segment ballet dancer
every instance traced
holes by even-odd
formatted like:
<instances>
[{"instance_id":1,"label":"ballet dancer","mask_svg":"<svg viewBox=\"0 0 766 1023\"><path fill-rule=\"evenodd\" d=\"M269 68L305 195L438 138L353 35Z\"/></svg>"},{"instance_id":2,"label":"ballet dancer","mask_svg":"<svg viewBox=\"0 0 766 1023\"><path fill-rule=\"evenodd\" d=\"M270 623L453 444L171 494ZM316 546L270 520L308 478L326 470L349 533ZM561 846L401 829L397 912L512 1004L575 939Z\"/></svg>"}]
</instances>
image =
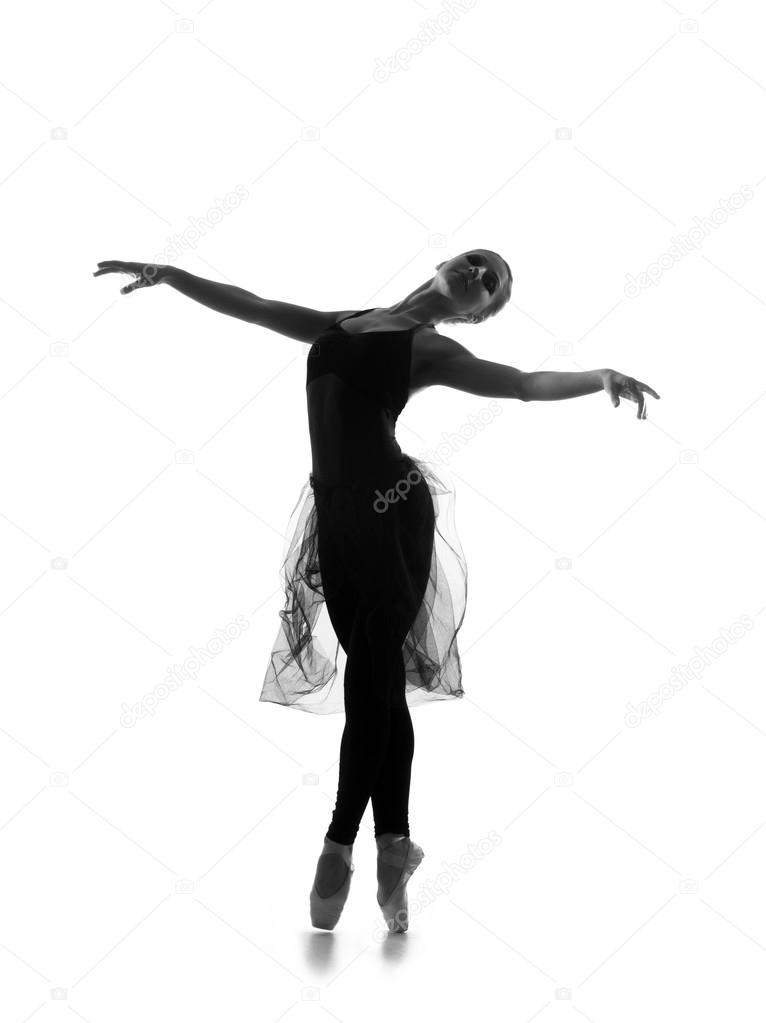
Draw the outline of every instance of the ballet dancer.
<instances>
[{"instance_id":1,"label":"ballet dancer","mask_svg":"<svg viewBox=\"0 0 766 1023\"><path fill-rule=\"evenodd\" d=\"M444 324L478 324L497 314L510 300L513 279L508 263L492 249L472 249L438 263L432 276L391 306L327 312L263 297L246 290L199 277L173 266L111 260L100 262L94 276L120 272L133 277L120 294L163 283L212 309L309 345L306 387L312 466L300 515L283 569L288 601L260 699L323 714L338 709L321 701L334 677L332 666L314 649L312 629L323 602L347 659L343 681L344 728L341 741L337 798L309 895L312 926L332 931L348 898L354 868L352 850L368 802L372 802L377 850L377 901L389 931L401 933L408 929L407 883L425 856L410 836L408 809L414 737L409 708L414 702L463 696L456 640L464 606L465 564L449 522L439 522L439 496L446 492L429 465L402 452L394 436L397 418L413 393L437 384L489 398L543 401L566 399L604 391L615 408L622 398L637 404L637 419L647 418L645 393L660 399L649 385L611 369L526 372L506 364L475 357L467 348L437 328ZM457 574L443 571L448 552Z\"/></svg>"}]
</instances>

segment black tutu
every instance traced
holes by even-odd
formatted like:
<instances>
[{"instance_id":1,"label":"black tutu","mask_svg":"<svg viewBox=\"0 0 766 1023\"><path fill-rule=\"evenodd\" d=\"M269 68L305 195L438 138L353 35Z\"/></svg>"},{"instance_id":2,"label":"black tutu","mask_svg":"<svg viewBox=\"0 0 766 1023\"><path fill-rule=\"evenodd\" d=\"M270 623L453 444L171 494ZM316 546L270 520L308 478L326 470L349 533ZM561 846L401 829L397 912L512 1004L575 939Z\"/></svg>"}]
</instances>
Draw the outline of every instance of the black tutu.
<instances>
[{"instance_id":1,"label":"black tutu","mask_svg":"<svg viewBox=\"0 0 766 1023\"><path fill-rule=\"evenodd\" d=\"M331 622L325 598L336 581L336 565L342 563L345 574L363 599L409 608L405 622L411 623L402 644L407 705L463 697L457 634L463 622L467 598L467 567L454 522L455 491L425 462L405 454L400 461L370 470L352 483L323 488L309 475L291 517L281 574L286 603L259 699L323 715L344 711L343 675L346 655ZM333 572L323 579L319 556L321 544L325 552L332 551Z\"/></svg>"}]
</instances>

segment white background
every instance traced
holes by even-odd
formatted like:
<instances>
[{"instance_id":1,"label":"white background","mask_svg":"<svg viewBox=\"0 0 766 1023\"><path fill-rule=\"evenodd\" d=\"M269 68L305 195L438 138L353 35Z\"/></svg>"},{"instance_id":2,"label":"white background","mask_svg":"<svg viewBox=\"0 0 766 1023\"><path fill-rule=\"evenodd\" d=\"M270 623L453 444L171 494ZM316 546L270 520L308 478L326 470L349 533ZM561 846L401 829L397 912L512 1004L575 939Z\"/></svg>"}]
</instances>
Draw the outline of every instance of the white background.
<instances>
[{"instance_id":1,"label":"white background","mask_svg":"<svg viewBox=\"0 0 766 1023\"><path fill-rule=\"evenodd\" d=\"M0 38L1 206L0 616L3 656L0 813L0 985L4 1020L341 1020L462 1016L520 1021L761 1020L766 946L764 618L764 218L766 81L763 8L753 0L655 2L281 3L211 0L200 8L150 0L133 5L35 2L6 9ZM310 467L304 393L307 346L210 310L165 287L119 296L125 277L91 277L99 259L156 260L174 243L173 265L267 296L330 310L392 304L431 276L436 262L479 245L500 251L514 270L513 301L486 325L444 328L478 355L531 371L613 368L649 383L661 395L640 423L631 402L614 409L604 393L559 402L513 403L443 462L457 492L456 521L469 567L468 611L459 637L466 699L416 708L410 827L427 856L411 883L409 934L381 938L370 807L354 849L356 872L344 915L332 935L310 928L307 897L335 797L342 716L323 718L257 701L283 602L278 573L288 519ZM398 421L401 448L422 457L487 406L489 400L440 387L416 394ZM161 687L174 665L211 643L201 670L169 695ZM247 197L196 235L188 230L239 187ZM247 628L223 646L214 637L239 619ZM654 284L630 290L625 284L653 267ZM654 710L643 719L625 715L652 697Z\"/></svg>"}]
</instances>

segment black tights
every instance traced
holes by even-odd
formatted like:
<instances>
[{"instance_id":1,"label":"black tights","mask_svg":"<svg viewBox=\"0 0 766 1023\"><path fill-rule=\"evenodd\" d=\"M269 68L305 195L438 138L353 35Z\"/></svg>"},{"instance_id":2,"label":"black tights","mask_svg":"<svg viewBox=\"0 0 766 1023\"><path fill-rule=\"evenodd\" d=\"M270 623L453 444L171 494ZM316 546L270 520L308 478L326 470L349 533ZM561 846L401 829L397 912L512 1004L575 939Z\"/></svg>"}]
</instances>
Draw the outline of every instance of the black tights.
<instances>
[{"instance_id":1,"label":"black tights","mask_svg":"<svg viewBox=\"0 0 766 1023\"><path fill-rule=\"evenodd\" d=\"M339 781L335 808L326 837L343 844L353 844L368 802L371 798L376 835L391 832L409 835L408 808L412 760L414 752L414 733L409 709L405 700L404 666L401 646L404 641L389 629L383 610L368 610L352 601L328 604L331 619L347 656L344 684L345 723L340 746Z\"/></svg>"},{"instance_id":2,"label":"black tights","mask_svg":"<svg viewBox=\"0 0 766 1023\"><path fill-rule=\"evenodd\" d=\"M368 802L371 798L376 836L388 832L409 835L408 805L415 734L405 696L405 672L402 645L420 605L428 577L433 539L433 508L425 480L408 491L408 500L391 504L382 514L374 510L369 494L319 493L314 483L319 521L319 558L326 605L336 635L347 656L344 683L345 723L340 747L339 778L336 804L326 837L341 844L353 844Z\"/></svg>"}]
</instances>

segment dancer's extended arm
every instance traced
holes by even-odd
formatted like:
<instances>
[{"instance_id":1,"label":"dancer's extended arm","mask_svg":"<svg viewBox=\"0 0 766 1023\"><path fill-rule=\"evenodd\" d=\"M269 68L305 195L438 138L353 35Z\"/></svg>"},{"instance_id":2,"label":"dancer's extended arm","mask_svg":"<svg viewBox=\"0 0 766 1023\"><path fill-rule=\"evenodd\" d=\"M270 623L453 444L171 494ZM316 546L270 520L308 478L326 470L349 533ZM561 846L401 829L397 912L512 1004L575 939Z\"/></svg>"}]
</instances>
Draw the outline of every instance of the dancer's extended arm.
<instances>
[{"instance_id":1,"label":"dancer's extended arm","mask_svg":"<svg viewBox=\"0 0 766 1023\"><path fill-rule=\"evenodd\" d=\"M608 394L614 407L618 407L621 397L638 403L638 418L646 418L645 392L658 399L659 395L648 385L610 369L601 369L578 372L540 371L525 372L512 366L478 358L457 342L434 331L422 331L419 340L419 387L440 384L486 397L515 398L524 401L559 400L604 391Z\"/></svg>"},{"instance_id":2,"label":"dancer's extended arm","mask_svg":"<svg viewBox=\"0 0 766 1023\"><path fill-rule=\"evenodd\" d=\"M137 289L163 283L168 284L181 293L214 310L275 331L296 340L311 343L347 310L326 312L290 303L264 298L239 287L202 278L174 266L112 260L99 262L94 276L114 272L132 274L135 280L119 289L123 295Z\"/></svg>"}]
</instances>

